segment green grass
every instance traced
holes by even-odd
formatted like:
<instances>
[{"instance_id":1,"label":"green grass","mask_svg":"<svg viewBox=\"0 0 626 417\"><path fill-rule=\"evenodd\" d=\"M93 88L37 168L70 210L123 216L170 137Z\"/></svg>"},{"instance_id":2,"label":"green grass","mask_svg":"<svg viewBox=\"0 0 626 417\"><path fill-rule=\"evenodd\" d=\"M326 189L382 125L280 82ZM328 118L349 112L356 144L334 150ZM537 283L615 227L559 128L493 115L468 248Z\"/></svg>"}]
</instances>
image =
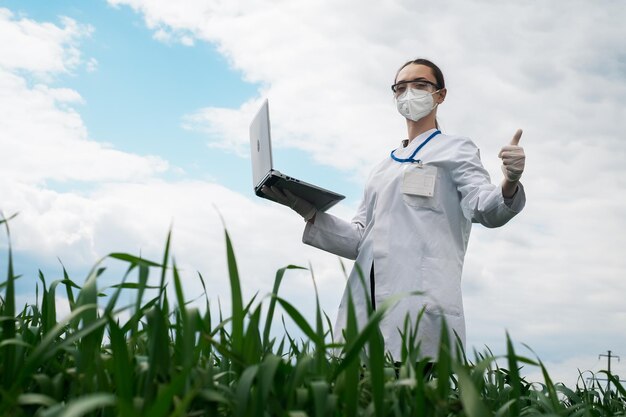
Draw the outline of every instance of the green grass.
<instances>
[{"instance_id":1,"label":"green grass","mask_svg":"<svg viewBox=\"0 0 626 417\"><path fill-rule=\"evenodd\" d=\"M416 348L404 350L399 368L386 356L378 324L396 299L389 300L369 314L369 321L360 333L357 329L354 308L349 304L344 344L334 343L329 319L321 310L318 301L313 324L292 304L278 294L283 277L292 270L304 268L290 265L277 271L271 296L244 301L233 247L227 232L225 236L232 311L213 318L203 276L197 276L205 290L205 306L201 311L186 300L177 266L170 254L170 239L168 235L161 263L126 254L112 253L96 264L80 286L63 269L63 279L48 283L42 273L37 278L37 303L18 308L15 303L15 282L19 277L13 269L8 219L0 219L9 239L6 280L0 285L3 295L0 300L0 416L239 416L243 417L280 416L469 416L626 416L626 391L617 379L608 373L615 389L608 393L596 385L570 388L553 382L541 361L517 355L507 335L507 354L498 358L488 351L475 353L470 361L443 328L439 359L432 372L425 373ZM105 290L97 285L109 258L129 265L121 283ZM540 368L545 380L537 384L526 381L518 372L522 366ZM55 303L57 290L64 290L72 312L60 318ZM285 320L291 320L304 336L295 338L285 330L280 338L272 337L272 327L286 329ZM135 291L136 297L130 305L119 305L121 291ZM415 346L415 333L406 329L407 346ZM149 277L156 273L160 278L158 287L149 287ZM168 300L167 285L173 287L175 300ZM121 312L130 319L119 322Z\"/></svg>"}]
</instances>

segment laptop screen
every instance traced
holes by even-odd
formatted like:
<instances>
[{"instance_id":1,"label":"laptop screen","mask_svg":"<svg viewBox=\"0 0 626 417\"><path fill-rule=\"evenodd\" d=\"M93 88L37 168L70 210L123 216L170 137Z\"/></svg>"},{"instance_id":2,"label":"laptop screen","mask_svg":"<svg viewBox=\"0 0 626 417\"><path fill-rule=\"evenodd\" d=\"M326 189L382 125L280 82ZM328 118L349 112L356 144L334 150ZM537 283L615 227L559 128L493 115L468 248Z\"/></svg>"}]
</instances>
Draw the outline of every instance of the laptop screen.
<instances>
[{"instance_id":1,"label":"laptop screen","mask_svg":"<svg viewBox=\"0 0 626 417\"><path fill-rule=\"evenodd\" d=\"M250 126L250 142L252 166L253 178L253 186L257 187L265 177L272 169L272 159L269 116L269 111L268 100L265 99L260 109L254 118Z\"/></svg>"}]
</instances>

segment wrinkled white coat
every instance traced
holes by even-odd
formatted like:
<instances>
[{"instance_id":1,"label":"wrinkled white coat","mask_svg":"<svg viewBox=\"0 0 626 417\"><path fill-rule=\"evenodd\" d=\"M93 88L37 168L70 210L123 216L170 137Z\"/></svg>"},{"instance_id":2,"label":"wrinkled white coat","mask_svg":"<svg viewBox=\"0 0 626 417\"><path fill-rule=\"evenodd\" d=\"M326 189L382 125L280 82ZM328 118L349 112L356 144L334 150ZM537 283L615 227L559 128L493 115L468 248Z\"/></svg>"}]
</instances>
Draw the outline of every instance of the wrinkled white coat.
<instances>
[{"instance_id":1,"label":"wrinkled white coat","mask_svg":"<svg viewBox=\"0 0 626 417\"><path fill-rule=\"evenodd\" d=\"M347 288L351 287L359 328L367 322L367 297L371 297L370 286L370 270L373 261L375 272L375 303L378 307L388 296L422 290L424 295L403 298L388 312L381 325L381 329L387 349L395 360L400 360L402 345L401 331L407 315L414 325L421 309L426 308L419 325L418 335L421 357L437 358L442 316L446 319L453 344L456 339L454 331L465 344L465 326L461 293L461 274L472 222L478 222L488 227L500 227L521 211L525 203L525 193L521 184L515 196L505 204L500 186L492 185L488 174L481 164L478 148L469 138L439 134L423 147L414 158L438 168L433 198L402 194L401 187L404 170L416 169L415 164L398 162L388 157L374 168L367 181L363 199L352 221L348 222L327 213L317 212L314 224L306 223L302 242L355 261L363 272L366 285L364 289L356 267L352 270L339 308L335 331L336 339L340 338L347 318ZM435 129L417 136L406 148L399 147L394 153L397 158L407 158Z\"/></svg>"}]
</instances>

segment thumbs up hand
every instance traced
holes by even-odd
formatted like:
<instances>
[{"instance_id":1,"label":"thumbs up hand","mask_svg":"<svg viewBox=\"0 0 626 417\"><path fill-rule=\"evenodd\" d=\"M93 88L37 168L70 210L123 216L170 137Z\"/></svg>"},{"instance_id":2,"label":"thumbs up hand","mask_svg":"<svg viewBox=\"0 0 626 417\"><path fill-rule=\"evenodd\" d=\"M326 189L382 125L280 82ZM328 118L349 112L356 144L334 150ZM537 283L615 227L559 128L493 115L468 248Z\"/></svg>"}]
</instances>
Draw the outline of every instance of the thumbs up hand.
<instances>
[{"instance_id":1,"label":"thumbs up hand","mask_svg":"<svg viewBox=\"0 0 626 417\"><path fill-rule=\"evenodd\" d=\"M519 181L524 170L525 162L525 154L523 148L518 145L522 134L522 130L518 128L509 145L503 146L499 153L498 157L502 159L502 170L505 177L506 181L513 183Z\"/></svg>"}]
</instances>

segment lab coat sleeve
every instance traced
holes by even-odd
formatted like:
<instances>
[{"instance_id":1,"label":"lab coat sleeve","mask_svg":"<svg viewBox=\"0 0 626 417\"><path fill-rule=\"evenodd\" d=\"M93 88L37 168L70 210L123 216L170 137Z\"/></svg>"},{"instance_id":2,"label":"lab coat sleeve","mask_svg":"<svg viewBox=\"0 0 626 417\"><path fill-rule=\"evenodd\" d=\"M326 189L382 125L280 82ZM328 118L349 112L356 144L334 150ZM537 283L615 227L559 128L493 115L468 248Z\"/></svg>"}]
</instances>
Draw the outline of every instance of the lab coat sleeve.
<instances>
[{"instance_id":1,"label":"lab coat sleeve","mask_svg":"<svg viewBox=\"0 0 626 417\"><path fill-rule=\"evenodd\" d=\"M519 188L513 197L505 202L502 192L501 186L492 184L488 173L481 163L479 150L471 140L466 139L461 142L458 154L452 172L453 180L456 184L461 197L461 207L465 217L473 222L478 223L490 228L498 227L505 224L523 209L526 199L523 185L519 182Z\"/></svg>"},{"instance_id":2,"label":"lab coat sleeve","mask_svg":"<svg viewBox=\"0 0 626 417\"><path fill-rule=\"evenodd\" d=\"M303 243L313 246L326 251L354 261L357 257L365 226L367 208L366 198L364 197L354 218L349 222L327 213L321 212L316 212L314 223L307 222L302 239Z\"/></svg>"}]
</instances>

